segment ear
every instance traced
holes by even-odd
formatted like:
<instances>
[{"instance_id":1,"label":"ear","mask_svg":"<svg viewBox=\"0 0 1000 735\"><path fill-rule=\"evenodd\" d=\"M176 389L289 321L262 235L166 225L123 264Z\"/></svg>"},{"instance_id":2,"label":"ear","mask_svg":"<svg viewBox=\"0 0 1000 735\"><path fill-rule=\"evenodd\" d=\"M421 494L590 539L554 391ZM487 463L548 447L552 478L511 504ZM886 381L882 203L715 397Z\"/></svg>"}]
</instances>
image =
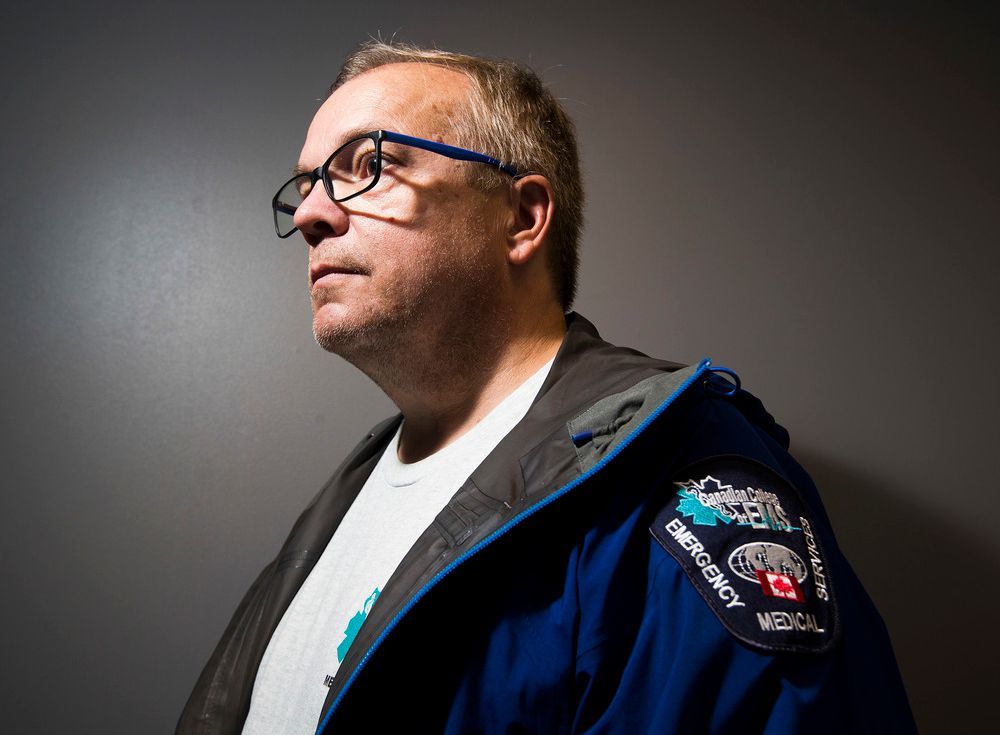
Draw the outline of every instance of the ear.
<instances>
[{"instance_id":1,"label":"ear","mask_svg":"<svg viewBox=\"0 0 1000 735\"><path fill-rule=\"evenodd\" d=\"M539 252L548 235L554 210L552 190L550 183L545 177L538 174L530 174L515 181L511 188L511 211L513 216L508 234L508 261L512 265L525 265Z\"/></svg>"}]
</instances>

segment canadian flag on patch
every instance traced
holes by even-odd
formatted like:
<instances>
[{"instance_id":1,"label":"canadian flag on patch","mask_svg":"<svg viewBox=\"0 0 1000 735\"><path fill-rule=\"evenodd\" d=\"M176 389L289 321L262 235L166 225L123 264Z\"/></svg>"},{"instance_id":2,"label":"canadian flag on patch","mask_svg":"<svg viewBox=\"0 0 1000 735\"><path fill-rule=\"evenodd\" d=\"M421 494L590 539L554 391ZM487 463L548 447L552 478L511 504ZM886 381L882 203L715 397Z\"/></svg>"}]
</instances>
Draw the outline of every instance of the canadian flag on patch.
<instances>
[{"instance_id":1,"label":"canadian flag on patch","mask_svg":"<svg viewBox=\"0 0 1000 735\"><path fill-rule=\"evenodd\" d=\"M791 600L800 603L805 603L805 597L797 579L792 576L764 570L756 570L756 574L761 585L764 594L768 596Z\"/></svg>"}]
</instances>

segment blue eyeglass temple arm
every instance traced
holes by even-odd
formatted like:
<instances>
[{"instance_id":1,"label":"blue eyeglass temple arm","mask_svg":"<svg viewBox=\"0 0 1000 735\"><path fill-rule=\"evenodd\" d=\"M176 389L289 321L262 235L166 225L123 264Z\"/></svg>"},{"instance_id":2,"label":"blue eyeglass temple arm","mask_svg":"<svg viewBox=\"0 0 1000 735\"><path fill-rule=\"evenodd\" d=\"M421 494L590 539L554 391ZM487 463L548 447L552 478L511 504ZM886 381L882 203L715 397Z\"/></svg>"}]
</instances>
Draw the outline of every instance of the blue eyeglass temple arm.
<instances>
[{"instance_id":1,"label":"blue eyeglass temple arm","mask_svg":"<svg viewBox=\"0 0 1000 735\"><path fill-rule=\"evenodd\" d=\"M504 164L497 159L490 156L462 148L420 138L382 130L382 139L391 142L395 142L430 151L453 159L488 164L514 177L518 176L518 172L514 167Z\"/></svg>"}]
</instances>

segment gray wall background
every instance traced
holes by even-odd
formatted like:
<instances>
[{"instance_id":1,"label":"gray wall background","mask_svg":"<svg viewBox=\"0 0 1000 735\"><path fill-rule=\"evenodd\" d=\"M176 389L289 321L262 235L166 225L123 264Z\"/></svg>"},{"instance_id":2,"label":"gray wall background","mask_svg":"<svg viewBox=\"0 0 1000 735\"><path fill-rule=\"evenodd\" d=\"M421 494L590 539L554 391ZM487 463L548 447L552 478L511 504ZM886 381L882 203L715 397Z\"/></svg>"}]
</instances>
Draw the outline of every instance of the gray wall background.
<instances>
[{"instance_id":1,"label":"gray wall background","mask_svg":"<svg viewBox=\"0 0 1000 735\"><path fill-rule=\"evenodd\" d=\"M844 548L888 622L915 712L925 733L973 731L991 721L998 684L998 378L998 86L997 17L988 7L942 3L936 11L868 3L570 3L398 2L81 3L7 2L3 11L3 217L0 223L2 445L3 664L0 668L5 732L167 732L244 588L279 545L295 516L365 429L393 409L364 377L311 342L304 243L275 240L268 199L296 159L306 125L346 52L369 33L518 59L540 70L578 121L589 199L579 308L613 340L682 362L708 355L733 368L793 434L793 450L818 480Z\"/></svg>"}]
</instances>

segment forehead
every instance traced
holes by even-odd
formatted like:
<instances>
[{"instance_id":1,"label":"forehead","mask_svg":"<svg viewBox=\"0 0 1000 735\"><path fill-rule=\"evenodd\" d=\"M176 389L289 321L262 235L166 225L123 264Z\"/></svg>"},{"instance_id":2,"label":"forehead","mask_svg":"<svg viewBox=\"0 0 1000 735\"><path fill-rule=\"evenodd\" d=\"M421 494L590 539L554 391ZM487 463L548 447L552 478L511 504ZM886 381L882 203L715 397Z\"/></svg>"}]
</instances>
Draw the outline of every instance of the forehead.
<instances>
[{"instance_id":1,"label":"forehead","mask_svg":"<svg viewBox=\"0 0 1000 735\"><path fill-rule=\"evenodd\" d=\"M385 129L425 138L446 137L453 126L451 121L462 112L461 106L470 93L471 82L464 74L445 68L421 63L401 63L383 66L364 73L341 86L323 103L310 124L300 161L311 166L318 165L338 146L352 135L378 129Z\"/></svg>"}]
</instances>

